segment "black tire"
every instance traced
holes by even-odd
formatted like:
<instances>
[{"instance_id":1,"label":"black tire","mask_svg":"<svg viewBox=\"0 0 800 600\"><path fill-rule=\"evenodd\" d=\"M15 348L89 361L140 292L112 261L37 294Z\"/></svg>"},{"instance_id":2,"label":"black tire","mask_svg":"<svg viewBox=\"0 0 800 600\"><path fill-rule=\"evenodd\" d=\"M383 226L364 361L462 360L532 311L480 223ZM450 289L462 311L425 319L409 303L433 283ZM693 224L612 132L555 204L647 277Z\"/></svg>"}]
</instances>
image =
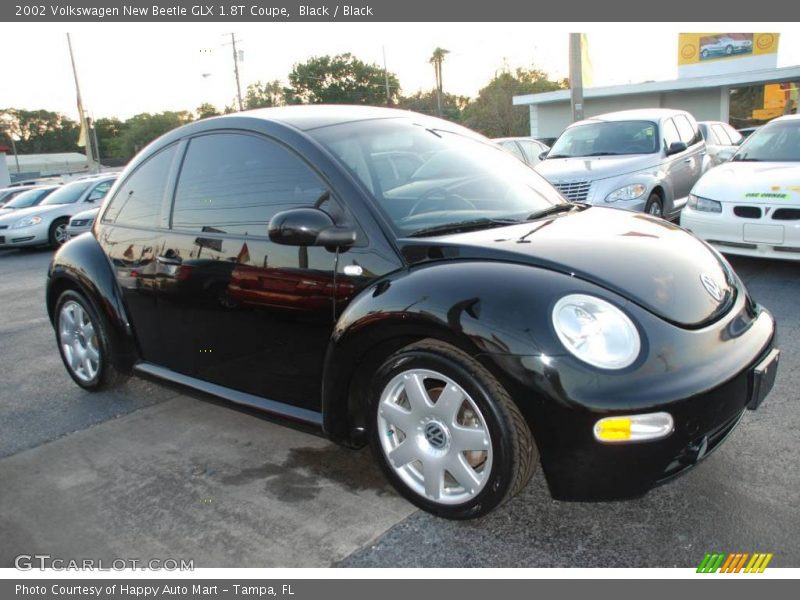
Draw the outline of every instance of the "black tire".
<instances>
[{"instance_id":1,"label":"black tire","mask_svg":"<svg viewBox=\"0 0 800 600\"><path fill-rule=\"evenodd\" d=\"M51 248L57 249L66 242L66 238L59 240L58 234L60 230L66 230L69 220L68 218L61 218L55 220L50 226L48 234L48 243Z\"/></svg>"},{"instance_id":2,"label":"black tire","mask_svg":"<svg viewBox=\"0 0 800 600\"><path fill-rule=\"evenodd\" d=\"M55 331L58 350L67 371L75 383L86 390L94 392L112 388L124 383L128 377L116 369L110 359L113 349L108 334L108 324L104 317L99 314L91 302L82 294L74 290L66 290L58 298L55 308ZM69 302L74 302L80 305L90 320L95 333L95 345L99 353L97 372L89 380L83 379L76 374L70 365L62 343L62 310Z\"/></svg>"},{"instance_id":3,"label":"black tire","mask_svg":"<svg viewBox=\"0 0 800 600\"><path fill-rule=\"evenodd\" d=\"M656 193L652 193L649 198L645 206L645 213L662 218L664 218L663 202L660 196Z\"/></svg>"},{"instance_id":4,"label":"black tire","mask_svg":"<svg viewBox=\"0 0 800 600\"><path fill-rule=\"evenodd\" d=\"M408 346L391 355L378 370L373 380L370 393L370 442L379 465L389 480L401 495L420 508L438 516L451 519L470 519L485 515L514 496L526 486L538 466L539 455L530 430L522 414L505 389L491 373L466 353L446 343L431 338ZM491 468L484 486L474 497L460 504L444 504L427 498L411 489L394 470L384 452L378 434L378 408L382 391L393 378L410 369L432 370L447 376L463 388L481 411L490 435L493 456Z\"/></svg>"}]
</instances>

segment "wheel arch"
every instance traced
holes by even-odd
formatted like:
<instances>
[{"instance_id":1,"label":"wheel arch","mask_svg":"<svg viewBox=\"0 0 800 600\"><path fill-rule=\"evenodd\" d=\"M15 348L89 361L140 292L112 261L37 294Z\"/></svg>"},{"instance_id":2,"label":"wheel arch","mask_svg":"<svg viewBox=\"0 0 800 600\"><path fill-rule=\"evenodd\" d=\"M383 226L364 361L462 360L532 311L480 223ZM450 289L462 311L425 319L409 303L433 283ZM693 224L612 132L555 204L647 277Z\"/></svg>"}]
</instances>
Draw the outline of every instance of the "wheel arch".
<instances>
[{"instance_id":1,"label":"wheel arch","mask_svg":"<svg viewBox=\"0 0 800 600\"><path fill-rule=\"evenodd\" d=\"M83 295L105 322L112 345L113 352L110 358L114 366L122 372L129 373L138 358L138 352L133 332L124 307L112 266L96 239L90 235L85 235L68 242L57 251L49 267L46 289L46 307L51 324L55 325L56 316L55 311L58 299L64 291L73 290Z\"/></svg>"}]
</instances>

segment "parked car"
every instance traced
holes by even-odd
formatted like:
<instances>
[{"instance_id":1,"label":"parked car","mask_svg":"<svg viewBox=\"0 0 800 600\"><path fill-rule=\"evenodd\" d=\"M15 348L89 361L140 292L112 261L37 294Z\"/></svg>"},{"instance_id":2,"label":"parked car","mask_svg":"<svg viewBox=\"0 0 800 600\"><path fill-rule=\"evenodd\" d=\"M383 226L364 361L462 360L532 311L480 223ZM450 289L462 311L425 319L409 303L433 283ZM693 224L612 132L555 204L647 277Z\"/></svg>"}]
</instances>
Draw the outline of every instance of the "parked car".
<instances>
[{"instance_id":1,"label":"parked car","mask_svg":"<svg viewBox=\"0 0 800 600\"><path fill-rule=\"evenodd\" d=\"M669 219L677 218L687 199L689 191L708 166L705 144L693 117L685 111L665 109L642 109L605 114L575 123L564 131L545 158L535 169L553 184L568 200L634 211L641 211Z\"/></svg>"},{"instance_id":2,"label":"parked car","mask_svg":"<svg viewBox=\"0 0 800 600\"><path fill-rule=\"evenodd\" d=\"M48 273L47 306L65 368L79 386L91 391L109 388L131 374L159 378L301 423L348 447L372 446L379 464L398 491L419 507L448 518L482 516L523 488L541 462L553 496L566 499L632 498L695 464L727 437L747 408L756 409L772 385L778 358L773 317L752 299L726 260L698 239L662 219L566 202L541 176L485 138L453 123L403 111L375 107L296 106L253 111L195 122L167 133L138 154L111 190L91 235L72 239L56 253ZM385 185L374 156L387 152L412 152L424 163L404 186Z\"/></svg>"},{"instance_id":3,"label":"parked car","mask_svg":"<svg viewBox=\"0 0 800 600\"><path fill-rule=\"evenodd\" d=\"M99 206L78 213L72 217L70 219L67 226L67 234L69 239L76 237L91 230L100 208Z\"/></svg>"},{"instance_id":4,"label":"parked car","mask_svg":"<svg viewBox=\"0 0 800 600\"><path fill-rule=\"evenodd\" d=\"M96 177L66 184L50 194L39 205L18 210L0 217L0 248L48 245L55 248L66 242L68 238L66 230L69 218L73 215L86 209L86 203L94 203L100 201L111 187L115 177Z\"/></svg>"},{"instance_id":5,"label":"parked car","mask_svg":"<svg viewBox=\"0 0 800 600\"><path fill-rule=\"evenodd\" d=\"M746 138L759 129L760 129L760 126L756 126L758 127L753 127L741 128L737 130L743 137L744 138Z\"/></svg>"},{"instance_id":6,"label":"parked car","mask_svg":"<svg viewBox=\"0 0 800 600\"><path fill-rule=\"evenodd\" d=\"M730 159L744 139L743 135L728 124L720 121L703 121L698 123L698 127L706 143L710 166L716 166Z\"/></svg>"},{"instance_id":7,"label":"parked car","mask_svg":"<svg viewBox=\"0 0 800 600\"><path fill-rule=\"evenodd\" d=\"M8 202L18 195L25 191L27 189L17 186L0 189L0 207L2 207Z\"/></svg>"},{"instance_id":8,"label":"parked car","mask_svg":"<svg viewBox=\"0 0 800 600\"><path fill-rule=\"evenodd\" d=\"M532 167L540 162L542 153L548 152L550 147L530 137L512 137L510 138L496 138L493 141L525 163Z\"/></svg>"},{"instance_id":9,"label":"parked car","mask_svg":"<svg viewBox=\"0 0 800 600\"><path fill-rule=\"evenodd\" d=\"M58 186L41 186L37 187L27 188L22 192L15 196L0 208L0 217L17 210L38 205L52 192L58 188Z\"/></svg>"},{"instance_id":10,"label":"parked car","mask_svg":"<svg viewBox=\"0 0 800 600\"><path fill-rule=\"evenodd\" d=\"M703 176L694 187L687 206L681 216L681 225L726 253L732 254L794 260L800 260L800 114L776 118L745 140L729 162L713 169Z\"/></svg>"}]
</instances>

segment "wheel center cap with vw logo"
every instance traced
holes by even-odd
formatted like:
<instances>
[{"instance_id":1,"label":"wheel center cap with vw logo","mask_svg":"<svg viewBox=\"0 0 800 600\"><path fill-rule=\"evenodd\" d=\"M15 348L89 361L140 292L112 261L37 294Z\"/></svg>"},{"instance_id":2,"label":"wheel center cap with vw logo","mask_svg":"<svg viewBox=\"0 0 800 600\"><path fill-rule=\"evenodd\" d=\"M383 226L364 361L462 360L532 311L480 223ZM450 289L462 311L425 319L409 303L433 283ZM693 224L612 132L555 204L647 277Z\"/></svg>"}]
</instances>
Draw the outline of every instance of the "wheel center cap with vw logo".
<instances>
[{"instance_id":1,"label":"wheel center cap with vw logo","mask_svg":"<svg viewBox=\"0 0 800 600\"><path fill-rule=\"evenodd\" d=\"M702 283L707 292L718 302L722 300L724 296L723 292L719 285L712 277L707 274L701 274L700 277Z\"/></svg>"},{"instance_id":2,"label":"wheel center cap with vw logo","mask_svg":"<svg viewBox=\"0 0 800 600\"><path fill-rule=\"evenodd\" d=\"M426 424L424 428L424 433L426 441L435 449L440 450L446 447L448 441L448 437L446 432L442 425L435 421L431 421Z\"/></svg>"}]
</instances>

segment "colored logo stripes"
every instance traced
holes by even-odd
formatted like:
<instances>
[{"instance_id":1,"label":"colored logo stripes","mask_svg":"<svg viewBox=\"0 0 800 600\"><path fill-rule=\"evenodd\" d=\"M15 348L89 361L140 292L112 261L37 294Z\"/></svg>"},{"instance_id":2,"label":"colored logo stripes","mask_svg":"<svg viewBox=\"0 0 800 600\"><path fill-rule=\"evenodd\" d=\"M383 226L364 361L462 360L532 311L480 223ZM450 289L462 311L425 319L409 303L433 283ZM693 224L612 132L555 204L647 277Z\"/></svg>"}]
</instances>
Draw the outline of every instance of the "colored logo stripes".
<instances>
[{"instance_id":1,"label":"colored logo stripes","mask_svg":"<svg viewBox=\"0 0 800 600\"><path fill-rule=\"evenodd\" d=\"M741 572L748 573L763 573L773 556L773 553L734 553L730 554L718 553L706 553L702 561L697 569L697 573L737 573Z\"/></svg>"}]
</instances>

